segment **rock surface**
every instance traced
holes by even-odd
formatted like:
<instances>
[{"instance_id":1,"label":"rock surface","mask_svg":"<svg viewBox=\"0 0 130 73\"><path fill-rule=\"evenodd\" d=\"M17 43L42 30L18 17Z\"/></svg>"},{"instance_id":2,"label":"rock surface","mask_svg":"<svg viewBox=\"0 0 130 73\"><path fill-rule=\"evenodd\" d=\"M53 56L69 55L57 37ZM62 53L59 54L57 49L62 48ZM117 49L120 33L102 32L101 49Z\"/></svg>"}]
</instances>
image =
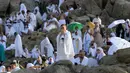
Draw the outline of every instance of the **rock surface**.
<instances>
[{"instance_id":1,"label":"rock surface","mask_svg":"<svg viewBox=\"0 0 130 73\"><path fill-rule=\"evenodd\" d=\"M27 69L23 70L21 70L14 72L10 72L13 73L39 73L39 72L33 69Z\"/></svg>"},{"instance_id":2,"label":"rock surface","mask_svg":"<svg viewBox=\"0 0 130 73\"><path fill-rule=\"evenodd\" d=\"M129 64L130 62L130 49L129 48L127 49L118 50L116 53L116 57L119 62Z\"/></svg>"},{"instance_id":3,"label":"rock surface","mask_svg":"<svg viewBox=\"0 0 130 73\"><path fill-rule=\"evenodd\" d=\"M10 0L0 0L0 16L4 16L4 15L8 8Z\"/></svg>"},{"instance_id":4,"label":"rock surface","mask_svg":"<svg viewBox=\"0 0 130 73\"><path fill-rule=\"evenodd\" d=\"M20 3L21 0L12 0L10 1L10 5L9 8L10 6L9 13L15 12L14 11L16 12L17 11L19 11L19 7Z\"/></svg>"},{"instance_id":5,"label":"rock surface","mask_svg":"<svg viewBox=\"0 0 130 73\"><path fill-rule=\"evenodd\" d=\"M102 58L99 64L102 65L114 65L119 63L116 58L116 56L106 56Z\"/></svg>"},{"instance_id":6,"label":"rock surface","mask_svg":"<svg viewBox=\"0 0 130 73\"><path fill-rule=\"evenodd\" d=\"M71 62L66 60L67 61L59 61L53 64L53 65L46 68L39 73L76 73Z\"/></svg>"},{"instance_id":7,"label":"rock surface","mask_svg":"<svg viewBox=\"0 0 130 73\"><path fill-rule=\"evenodd\" d=\"M119 67L113 66L99 66L101 67L89 68L85 68L80 72L83 73L87 73L85 72L90 73L126 73L128 72Z\"/></svg>"}]
</instances>

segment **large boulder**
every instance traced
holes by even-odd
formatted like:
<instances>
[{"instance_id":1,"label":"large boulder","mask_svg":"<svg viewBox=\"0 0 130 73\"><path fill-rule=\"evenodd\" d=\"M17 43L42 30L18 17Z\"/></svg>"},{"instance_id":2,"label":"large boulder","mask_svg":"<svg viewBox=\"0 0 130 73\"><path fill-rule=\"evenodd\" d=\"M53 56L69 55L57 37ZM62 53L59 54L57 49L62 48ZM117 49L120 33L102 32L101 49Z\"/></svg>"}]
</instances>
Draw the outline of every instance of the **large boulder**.
<instances>
[{"instance_id":1,"label":"large boulder","mask_svg":"<svg viewBox=\"0 0 130 73\"><path fill-rule=\"evenodd\" d=\"M116 0L116 1L113 8L112 15L114 17L119 19L120 18L130 18L130 9L129 11L130 7L130 1L128 0Z\"/></svg>"},{"instance_id":2,"label":"large boulder","mask_svg":"<svg viewBox=\"0 0 130 73\"><path fill-rule=\"evenodd\" d=\"M125 64L130 63L130 49L128 48L126 49L122 49L117 51L116 53L116 57L118 61L122 63L127 63Z\"/></svg>"},{"instance_id":3,"label":"large boulder","mask_svg":"<svg viewBox=\"0 0 130 73\"><path fill-rule=\"evenodd\" d=\"M85 25L87 20L91 20L90 19L88 16L83 16L75 18L75 21L79 22Z\"/></svg>"},{"instance_id":4,"label":"large boulder","mask_svg":"<svg viewBox=\"0 0 130 73\"><path fill-rule=\"evenodd\" d=\"M83 16L87 13L81 9L77 9L69 13L69 16L73 16L74 15L78 17Z\"/></svg>"},{"instance_id":5,"label":"large boulder","mask_svg":"<svg viewBox=\"0 0 130 73\"><path fill-rule=\"evenodd\" d=\"M39 45L38 46L40 49L40 45L41 41L45 38L45 33L41 32L33 32L32 34L28 35L24 35L22 38L23 46L24 44L26 48L27 47L29 50L33 50L32 49L35 45Z\"/></svg>"},{"instance_id":6,"label":"large boulder","mask_svg":"<svg viewBox=\"0 0 130 73\"><path fill-rule=\"evenodd\" d=\"M100 7L99 7L95 1L96 0L84 0L84 2L82 2L82 8L87 11L91 14L98 15L96 14L100 15L101 11Z\"/></svg>"},{"instance_id":7,"label":"large boulder","mask_svg":"<svg viewBox=\"0 0 130 73\"><path fill-rule=\"evenodd\" d=\"M25 3L26 6L28 10L29 10L33 11L35 7L35 0L20 0L24 3Z\"/></svg>"},{"instance_id":8,"label":"large boulder","mask_svg":"<svg viewBox=\"0 0 130 73\"><path fill-rule=\"evenodd\" d=\"M112 16L113 6L115 2L113 2L110 0L108 0L108 1L105 8L109 16Z\"/></svg>"},{"instance_id":9,"label":"large boulder","mask_svg":"<svg viewBox=\"0 0 130 73\"><path fill-rule=\"evenodd\" d=\"M6 11L9 5L10 0L0 0L0 13L2 11Z\"/></svg>"},{"instance_id":10,"label":"large boulder","mask_svg":"<svg viewBox=\"0 0 130 73\"><path fill-rule=\"evenodd\" d=\"M95 0L95 1L100 8L102 9L102 2L104 1L100 0Z\"/></svg>"},{"instance_id":11,"label":"large boulder","mask_svg":"<svg viewBox=\"0 0 130 73\"><path fill-rule=\"evenodd\" d=\"M10 1L9 12L7 13L11 13L15 11L19 11L19 7L21 0L12 0Z\"/></svg>"},{"instance_id":12,"label":"large boulder","mask_svg":"<svg viewBox=\"0 0 130 73\"><path fill-rule=\"evenodd\" d=\"M101 16L102 22L103 25L107 25L110 24L111 21L109 21L110 16L108 14L106 10L104 9L102 12Z\"/></svg>"},{"instance_id":13,"label":"large boulder","mask_svg":"<svg viewBox=\"0 0 130 73\"><path fill-rule=\"evenodd\" d=\"M36 70L32 69L23 69L25 70L21 70L14 72L10 72L13 73L40 73Z\"/></svg>"},{"instance_id":14,"label":"large boulder","mask_svg":"<svg viewBox=\"0 0 130 73\"><path fill-rule=\"evenodd\" d=\"M10 0L0 0L0 16L3 16L7 10L9 5Z\"/></svg>"},{"instance_id":15,"label":"large boulder","mask_svg":"<svg viewBox=\"0 0 130 73\"><path fill-rule=\"evenodd\" d=\"M74 70L78 73L82 72L81 71L85 66L80 65L76 65L75 67L74 65Z\"/></svg>"},{"instance_id":16,"label":"large boulder","mask_svg":"<svg viewBox=\"0 0 130 73\"><path fill-rule=\"evenodd\" d=\"M48 67L41 71L40 73L76 73L71 62L66 60L62 60L64 61L59 61Z\"/></svg>"},{"instance_id":17,"label":"large boulder","mask_svg":"<svg viewBox=\"0 0 130 73\"><path fill-rule=\"evenodd\" d=\"M89 68L87 67L82 70L81 73L87 73L85 72L90 73L126 73L128 72L119 67L113 66L98 66L100 67Z\"/></svg>"},{"instance_id":18,"label":"large boulder","mask_svg":"<svg viewBox=\"0 0 130 73\"><path fill-rule=\"evenodd\" d=\"M56 48L57 43L56 42L57 35L59 34L59 30L58 29L54 29L52 30L48 33L47 34L48 37L54 48Z\"/></svg>"},{"instance_id":19,"label":"large boulder","mask_svg":"<svg viewBox=\"0 0 130 73\"><path fill-rule=\"evenodd\" d=\"M116 56L107 56L103 57L99 63L101 65L114 65L119 63L116 58Z\"/></svg>"}]
</instances>

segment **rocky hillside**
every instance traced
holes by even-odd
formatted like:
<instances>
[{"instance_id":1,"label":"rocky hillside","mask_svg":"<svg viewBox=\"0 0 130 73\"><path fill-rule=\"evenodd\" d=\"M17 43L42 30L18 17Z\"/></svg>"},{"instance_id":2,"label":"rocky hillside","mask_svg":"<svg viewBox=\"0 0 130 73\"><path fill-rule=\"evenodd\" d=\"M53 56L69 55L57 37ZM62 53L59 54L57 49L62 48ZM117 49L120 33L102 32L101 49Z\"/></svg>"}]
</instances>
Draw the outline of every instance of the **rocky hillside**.
<instances>
[{"instance_id":1,"label":"rocky hillside","mask_svg":"<svg viewBox=\"0 0 130 73\"><path fill-rule=\"evenodd\" d=\"M92 18L96 15L98 15L96 14L100 15L103 22L103 24L107 25L115 19L120 19L124 18L125 19L130 18L130 9L129 11L130 4L130 0L66 0L67 1L63 4L63 8L65 8L66 5L70 5L74 4L74 1L77 2L75 3L82 7L82 10L80 10L72 12L71 16L74 16L75 19L77 19L77 21L81 21L82 20L83 23L85 23L83 22L87 20L85 19ZM78 16L78 20L77 18ZM80 19L81 17L82 19Z\"/></svg>"},{"instance_id":2,"label":"rocky hillside","mask_svg":"<svg viewBox=\"0 0 130 73\"><path fill-rule=\"evenodd\" d=\"M99 15L101 16L103 23L103 24L107 24L111 22L113 19L126 18L124 19L129 18L130 18L130 9L129 11L130 5L130 1L128 0L66 0L66 1L62 6L64 7L61 7L65 10L66 10L66 6L69 5L73 5L75 1L76 3L76 4L82 7L82 10L77 12L74 11L74 15L78 17L84 16L93 17L93 16L98 14ZM3 16L3 13L11 13L19 10L19 4L21 1L25 3L27 7L27 9L32 10L34 9L32 8L34 8L36 4L34 0L0 0L0 16ZM42 8L43 6L48 4L51 0L40 0L41 4L40 5ZM52 2L57 3L57 0L53 0ZM73 12L72 13L73 15Z\"/></svg>"}]
</instances>

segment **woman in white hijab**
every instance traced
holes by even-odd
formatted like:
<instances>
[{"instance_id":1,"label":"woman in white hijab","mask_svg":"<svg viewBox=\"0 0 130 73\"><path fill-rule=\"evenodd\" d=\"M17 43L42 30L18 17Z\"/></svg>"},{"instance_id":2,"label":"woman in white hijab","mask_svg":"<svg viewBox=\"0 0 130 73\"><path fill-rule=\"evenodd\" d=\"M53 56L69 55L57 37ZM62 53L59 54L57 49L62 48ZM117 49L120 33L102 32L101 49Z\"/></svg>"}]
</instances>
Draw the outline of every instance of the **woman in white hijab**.
<instances>
[{"instance_id":1,"label":"woman in white hijab","mask_svg":"<svg viewBox=\"0 0 130 73\"><path fill-rule=\"evenodd\" d=\"M27 9L24 3L21 3L20 6L20 13L23 9L24 10L26 14L27 10Z\"/></svg>"},{"instance_id":2,"label":"woman in white hijab","mask_svg":"<svg viewBox=\"0 0 130 73\"><path fill-rule=\"evenodd\" d=\"M31 53L32 51L32 56L31 54L32 58L38 58L40 55L40 51L37 47L37 45L34 45L36 46L32 49Z\"/></svg>"},{"instance_id":3,"label":"woman in white hijab","mask_svg":"<svg viewBox=\"0 0 130 73\"><path fill-rule=\"evenodd\" d=\"M106 57L106 55L101 47L98 47L97 50L97 58L96 56L97 61L100 61L105 55Z\"/></svg>"}]
</instances>

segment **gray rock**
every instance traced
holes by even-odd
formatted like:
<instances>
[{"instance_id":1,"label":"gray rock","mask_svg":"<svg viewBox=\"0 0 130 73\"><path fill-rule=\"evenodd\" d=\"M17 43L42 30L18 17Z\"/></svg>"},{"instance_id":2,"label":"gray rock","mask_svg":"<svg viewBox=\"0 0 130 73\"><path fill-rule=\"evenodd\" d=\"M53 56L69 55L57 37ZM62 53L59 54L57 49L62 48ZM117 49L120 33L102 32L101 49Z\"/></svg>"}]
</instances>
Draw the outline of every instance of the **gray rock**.
<instances>
[{"instance_id":1,"label":"gray rock","mask_svg":"<svg viewBox=\"0 0 130 73\"><path fill-rule=\"evenodd\" d=\"M21 70L14 72L10 72L13 73L40 73L36 70L32 69L23 69L25 70Z\"/></svg>"},{"instance_id":2,"label":"gray rock","mask_svg":"<svg viewBox=\"0 0 130 73\"><path fill-rule=\"evenodd\" d=\"M116 57L119 62L128 64L129 62L130 64L130 49L128 48L126 49L118 50L116 53Z\"/></svg>"},{"instance_id":3,"label":"gray rock","mask_svg":"<svg viewBox=\"0 0 130 73\"><path fill-rule=\"evenodd\" d=\"M97 15L98 13L98 16L101 12L101 9L100 8L95 1L96 0L84 0L84 2L82 2L82 8L87 11L91 14Z\"/></svg>"},{"instance_id":4,"label":"gray rock","mask_svg":"<svg viewBox=\"0 0 130 73\"><path fill-rule=\"evenodd\" d=\"M102 11L101 17L100 15L102 22L103 25L107 25L110 24L109 19L110 17L105 9Z\"/></svg>"},{"instance_id":5,"label":"gray rock","mask_svg":"<svg viewBox=\"0 0 130 73\"><path fill-rule=\"evenodd\" d=\"M71 62L66 60L67 61L63 60L65 61L59 61L53 64L53 65L46 68L39 73L76 73L76 71L75 71Z\"/></svg>"},{"instance_id":6,"label":"gray rock","mask_svg":"<svg viewBox=\"0 0 130 73\"><path fill-rule=\"evenodd\" d=\"M108 0L107 4L105 8L107 12L109 15L109 16L113 16L111 15L113 10L113 5L112 5L110 0Z\"/></svg>"},{"instance_id":7,"label":"gray rock","mask_svg":"<svg viewBox=\"0 0 130 73\"><path fill-rule=\"evenodd\" d=\"M20 3L21 0L11 0L10 3L10 11L9 9L10 12L8 13L11 13L15 11L16 12L17 11L18 12L19 11L19 7Z\"/></svg>"},{"instance_id":8,"label":"gray rock","mask_svg":"<svg viewBox=\"0 0 130 73\"><path fill-rule=\"evenodd\" d=\"M116 58L115 56L106 56L102 58L99 63L101 65L114 65L119 63Z\"/></svg>"},{"instance_id":9,"label":"gray rock","mask_svg":"<svg viewBox=\"0 0 130 73\"><path fill-rule=\"evenodd\" d=\"M87 20L91 20L90 19L88 16L83 16L75 18L76 21L81 23L85 25Z\"/></svg>"},{"instance_id":10,"label":"gray rock","mask_svg":"<svg viewBox=\"0 0 130 73\"><path fill-rule=\"evenodd\" d=\"M5 16L5 14L8 8L10 0L0 0L0 16Z\"/></svg>"},{"instance_id":11,"label":"gray rock","mask_svg":"<svg viewBox=\"0 0 130 73\"><path fill-rule=\"evenodd\" d=\"M2 10L2 12L7 10L7 9L9 5L10 0L0 0L0 13Z\"/></svg>"},{"instance_id":12,"label":"gray rock","mask_svg":"<svg viewBox=\"0 0 130 73\"><path fill-rule=\"evenodd\" d=\"M69 16L73 16L74 15L78 17L83 16L86 14L85 11L78 9L77 9L73 11L69 14Z\"/></svg>"},{"instance_id":13,"label":"gray rock","mask_svg":"<svg viewBox=\"0 0 130 73\"><path fill-rule=\"evenodd\" d=\"M87 73L85 72L90 73L126 73L128 72L119 67L111 66L98 66L100 67L89 68L87 67L82 70L81 73Z\"/></svg>"},{"instance_id":14,"label":"gray rock","mask_svg":"<svg viewBox=\"0 0 130 73\"><path fill-rule=\"evenodd\" d=\"M33 10L35 7L35 0L22 0L23 4L24 2L26 6L28 10L34 11Z\"/></svg>"},{"instance_id":15,"label":"gray rock","mask_svg":"<svg viewBox=\"0 0 130 73\"><path fill-rule=\"evenodd\" d=\"M116 1L113 8L112 15L114 18L119 18L117 19L122 18L130 18L130 9L129 11L130 7L130 1L128 0L116 0Z\"/></svg>"},{"instance_id":16,"label":"gray rock","mask_svg":"<svg viewBox=\"0 0 130 73\"><path fill-rule=\"evenodd\" d=\"M74 66L74 70L78 73L82 72L80 71L86 66L78 65L76 66Z\"/></svg>"},{"instance_id":17,"label":"gray rock","mask_svg":"<svg viewBox=\"0 0 130 73\"><path fill-rule=\"evenodd\" d=\"M100 8L102 9L102 2L104 1L100 0L95 0L95 1Z\"/></svg>"}]
</instances>

